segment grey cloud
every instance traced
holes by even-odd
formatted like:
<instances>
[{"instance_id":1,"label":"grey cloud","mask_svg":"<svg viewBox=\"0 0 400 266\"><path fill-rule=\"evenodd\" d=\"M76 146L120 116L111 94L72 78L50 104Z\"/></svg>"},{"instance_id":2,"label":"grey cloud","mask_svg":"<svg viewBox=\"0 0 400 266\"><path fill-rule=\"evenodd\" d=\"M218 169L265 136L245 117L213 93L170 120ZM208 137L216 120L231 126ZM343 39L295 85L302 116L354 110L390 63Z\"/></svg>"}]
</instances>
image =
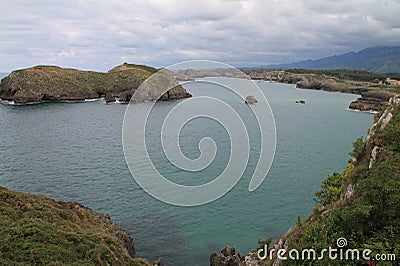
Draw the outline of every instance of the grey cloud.
<instances>
[{"instance_id":1,"label":"grey cloud","mask_svg":"<svg viewBox=\"0 0 400 266\"><path fill-rule=\"evenodd\" d=\"M400 8L400 1L360 0L321 1L317 0L297 1L282 0L268 1L259 0L237 1L220 1L216 0L200 1L125 1L121 0L113 1L27 1L19 0L0 3L2 14L0 21L0 72L37 64L50 64L87 69L105 70L124 61L147 64L159 67L191 59L205 59L218 60L239 66L289 62L310 58L316 58L377 45L400 45L400 22L397 18L397 12Z\"/></svg>"}]
</instances>

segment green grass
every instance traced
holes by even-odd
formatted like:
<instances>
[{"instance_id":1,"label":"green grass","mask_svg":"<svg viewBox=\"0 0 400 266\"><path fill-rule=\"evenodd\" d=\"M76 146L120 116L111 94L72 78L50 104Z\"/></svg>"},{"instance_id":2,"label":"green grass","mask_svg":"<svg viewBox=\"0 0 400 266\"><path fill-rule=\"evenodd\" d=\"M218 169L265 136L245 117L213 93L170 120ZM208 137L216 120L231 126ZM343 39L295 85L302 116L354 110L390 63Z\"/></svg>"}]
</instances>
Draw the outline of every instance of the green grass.
<instances>
[{"instance_id":1,"label":"green grass","mask_svg":"<svg viewBox=\"0 0 400 266\"><path fill-rule=\"evenodd\" d=\"M357 160L349 160L349 164L343 173L335 173L327 178L321 185L322 190L315 193L317 204L314 208L312 214L301 223L296 221L296 226L285 235L289 249L295 249L300 250L314 248L319 255L321 250L330 246L336 248L336 240L341 237L346 238L348 243L347 247L352 249L357 248L361 250L367 248L372 250L372 256L376 254L395 254L398 262L400 254L400 198L400 106L387 106L394 116L383 130L381 124L377 124L371 139L364 143L360 138L353 143L354 150L349 154ZM285 261L280 265L361 265L361 261L350 261L330 260L326 255L324 260ZM371 150L376 146L380 148L372 168L369 168ZM345 198L344 194L350 183L355 191L351 197ZM377 265L394 265L393 261L387 262L380 261ZM263 261L264 265L271 265L272 261Z\"/></svg>"},{"instance_id":2,"label":"green grass","mask_svg":"<svg viewBox=\"0 0 400 266\"><path fill-rule=\"evenodd\" d=\"M122 242L129 237L125 232L119 230L118 226L110 221L106 216L98 214L73 202L66 202L58 201L42 196L32 195L27 193L17 192L0 187L0 265L150 265L144 260L131 258Z\"/></svg>"},{"instance_id":3,"label":"green grass","mask_svg":"<svg viewBox=\"0 0 400 266\"><path fill-rule=\"evenodd\" d=\"M153 74L157 72L159 70L155 68L149 66L143 65L133 64L125 63L120 66L118 66L109 71L110 72L115 71L119 71L123 69L130 69L143 70L145 71Z\"/></svg>"},{"instance_id":4,"label":"green grass","mask_svg":"<svg viewBox=\"0 0 400 266\"><path fill-rule=\"evenodd\" d=\"M54 66L38 66L26 69L14 71L8 76L3 79L0 86L0 96L4 99L12 100L18 103L36 102L47 101L53 102L62 101L81 101L85 99L92 98L107 97L111 99L118 97L128 101L142 83L158 70L157 69L142 65L129 64L125 63L105 73L101 72L85 71ZM188 96L182 86L178 86L175 90L162 95L162 100L179 98ZM162 84L163 85L149 88L149 95L159 95L166 85ZM152 100L147 96L144 100Z\"/></svg>"},{"instance_id":5,"label":"green grass","mask_svg":"<svg viewBox=\"0 0 400 266\"><path fill-rule=\"evenodd\" d=\"M320 197L319 204L315 209L325 211L315 211L306 221L301 228L300 236L290 235L289 240L292 248L302 248L313 247L321 249L330 245L334 246L337 238L342 237L346 238L351 248L368 248L373 250L373 254L380 253L387 253L394 254L398 257L400 252L400 207L400 106L395 106L392 111L394 117L382 131L379 124L371 140L361 149L357 148L357 162L348 164L349 166L343 174L335 174L340 177L331 182L332 175L322 185L323 190L315 194ZM355 188L354 196L345 201L338 192L338 188L343 193L348 184L352 184ZM371 169L368 168L371 150L377 145L379 149L376 161ZM340 265L341 262L330 261L331 265ZM391 265L392 262L384 263L378 265ZM325 197L329 194L333 197Z\"/></svg>"}]
</instances>

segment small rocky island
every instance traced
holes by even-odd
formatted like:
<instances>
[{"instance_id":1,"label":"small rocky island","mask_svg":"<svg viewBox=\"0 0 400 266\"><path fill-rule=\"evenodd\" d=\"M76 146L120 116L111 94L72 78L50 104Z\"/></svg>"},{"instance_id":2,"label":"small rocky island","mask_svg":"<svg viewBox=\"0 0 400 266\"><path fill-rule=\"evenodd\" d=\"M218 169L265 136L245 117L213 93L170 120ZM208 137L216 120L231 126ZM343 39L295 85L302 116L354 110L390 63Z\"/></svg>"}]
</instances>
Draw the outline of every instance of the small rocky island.
<instances>
[{"instance_id":1,"label":"small rocky island","mask_svg":"<svg viewBox=\"0 0 400 266\"><path fill-rule=\"evenodd\" d=\"M90 99L105 98L106 102L113 102L117 100L121 102L129 102L132 96L143 81L150 77L153 74L157 72L157 69L147 66L123 63L125 64L114 68L105 73L101 72L85 71L54 66L37 66L30 68L14 71L9 75L1 80L0 87L0 99L10 101L12 101L17 104L24 104L46 102L84 101L86 99ZM169 100L187 98L191 96L182 86L178 85L161 96L160 100ZM155 100L154 96L157 92L151 91L141 100Z\"/></svg>"},{"instance_id":2,"label":"small rocky island","mask_svg":"<svg viewBox=\"0 0 400 266\"><path fill-rule=\"evenodd\" d=\"M250 95L245 98L245 103L248 104L254 104L258 102L256 98L254 96Z\"/></svg>"}]
</instances>

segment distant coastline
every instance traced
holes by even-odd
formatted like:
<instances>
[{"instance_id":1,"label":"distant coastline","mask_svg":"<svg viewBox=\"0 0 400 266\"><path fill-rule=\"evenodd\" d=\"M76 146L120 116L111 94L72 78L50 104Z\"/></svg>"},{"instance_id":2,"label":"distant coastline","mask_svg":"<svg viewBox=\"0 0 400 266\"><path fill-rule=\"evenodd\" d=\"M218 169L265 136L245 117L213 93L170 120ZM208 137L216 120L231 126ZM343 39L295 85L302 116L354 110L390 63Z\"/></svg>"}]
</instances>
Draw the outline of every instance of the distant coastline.
<instances>
[{"instance_id":1,"label":"distant coastline","mask_svg":"<svg viewBox=\"0 0 400 266\"><path fill-rule=\"evenodd\" d=\"M321 90L323 91L358 94L362 96L349 104L349 109L353 110L377 112L386 106L390 98L400 92L400 86L395 86L388 84L384 84L382 75L364 71L344 70L314 70L300 69L278 70L268 70L261 69L257 70L252 70L247 72L251 79L291 84L295 84L296 88L303 89Z\"/></svg>"}]
</instances>

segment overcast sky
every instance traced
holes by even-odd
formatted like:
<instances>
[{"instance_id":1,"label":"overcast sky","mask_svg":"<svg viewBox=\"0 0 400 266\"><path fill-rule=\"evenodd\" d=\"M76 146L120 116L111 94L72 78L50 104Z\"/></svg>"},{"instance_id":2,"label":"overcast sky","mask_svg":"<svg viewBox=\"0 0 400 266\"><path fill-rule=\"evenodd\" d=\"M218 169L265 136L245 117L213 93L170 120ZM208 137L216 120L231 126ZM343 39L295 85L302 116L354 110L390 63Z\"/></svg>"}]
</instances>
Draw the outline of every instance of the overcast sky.
<instances>
[{"instance_id":1,"label":"overcast sky","mask_svg":"<svg viewBox=\"0 0 400 266\"><path fill-rule=\"evenodd\" d=\"M47 64L104 71L124 62L137 63L160 67L192 59L207 59L219 61L237 66L256 66L277 63L286 63L310 58L314 59L350 51L357 51L370 46L393 45L400 45L400 0L319 0L301 1L279 0L250 0L246 1L226 0L175 1L155 0L134 1L122 0L113 1L107 0L84 1L24 0L0 1L0 72L8 72L15 69L41 64Z\"/></svg>"}]
</instances>

